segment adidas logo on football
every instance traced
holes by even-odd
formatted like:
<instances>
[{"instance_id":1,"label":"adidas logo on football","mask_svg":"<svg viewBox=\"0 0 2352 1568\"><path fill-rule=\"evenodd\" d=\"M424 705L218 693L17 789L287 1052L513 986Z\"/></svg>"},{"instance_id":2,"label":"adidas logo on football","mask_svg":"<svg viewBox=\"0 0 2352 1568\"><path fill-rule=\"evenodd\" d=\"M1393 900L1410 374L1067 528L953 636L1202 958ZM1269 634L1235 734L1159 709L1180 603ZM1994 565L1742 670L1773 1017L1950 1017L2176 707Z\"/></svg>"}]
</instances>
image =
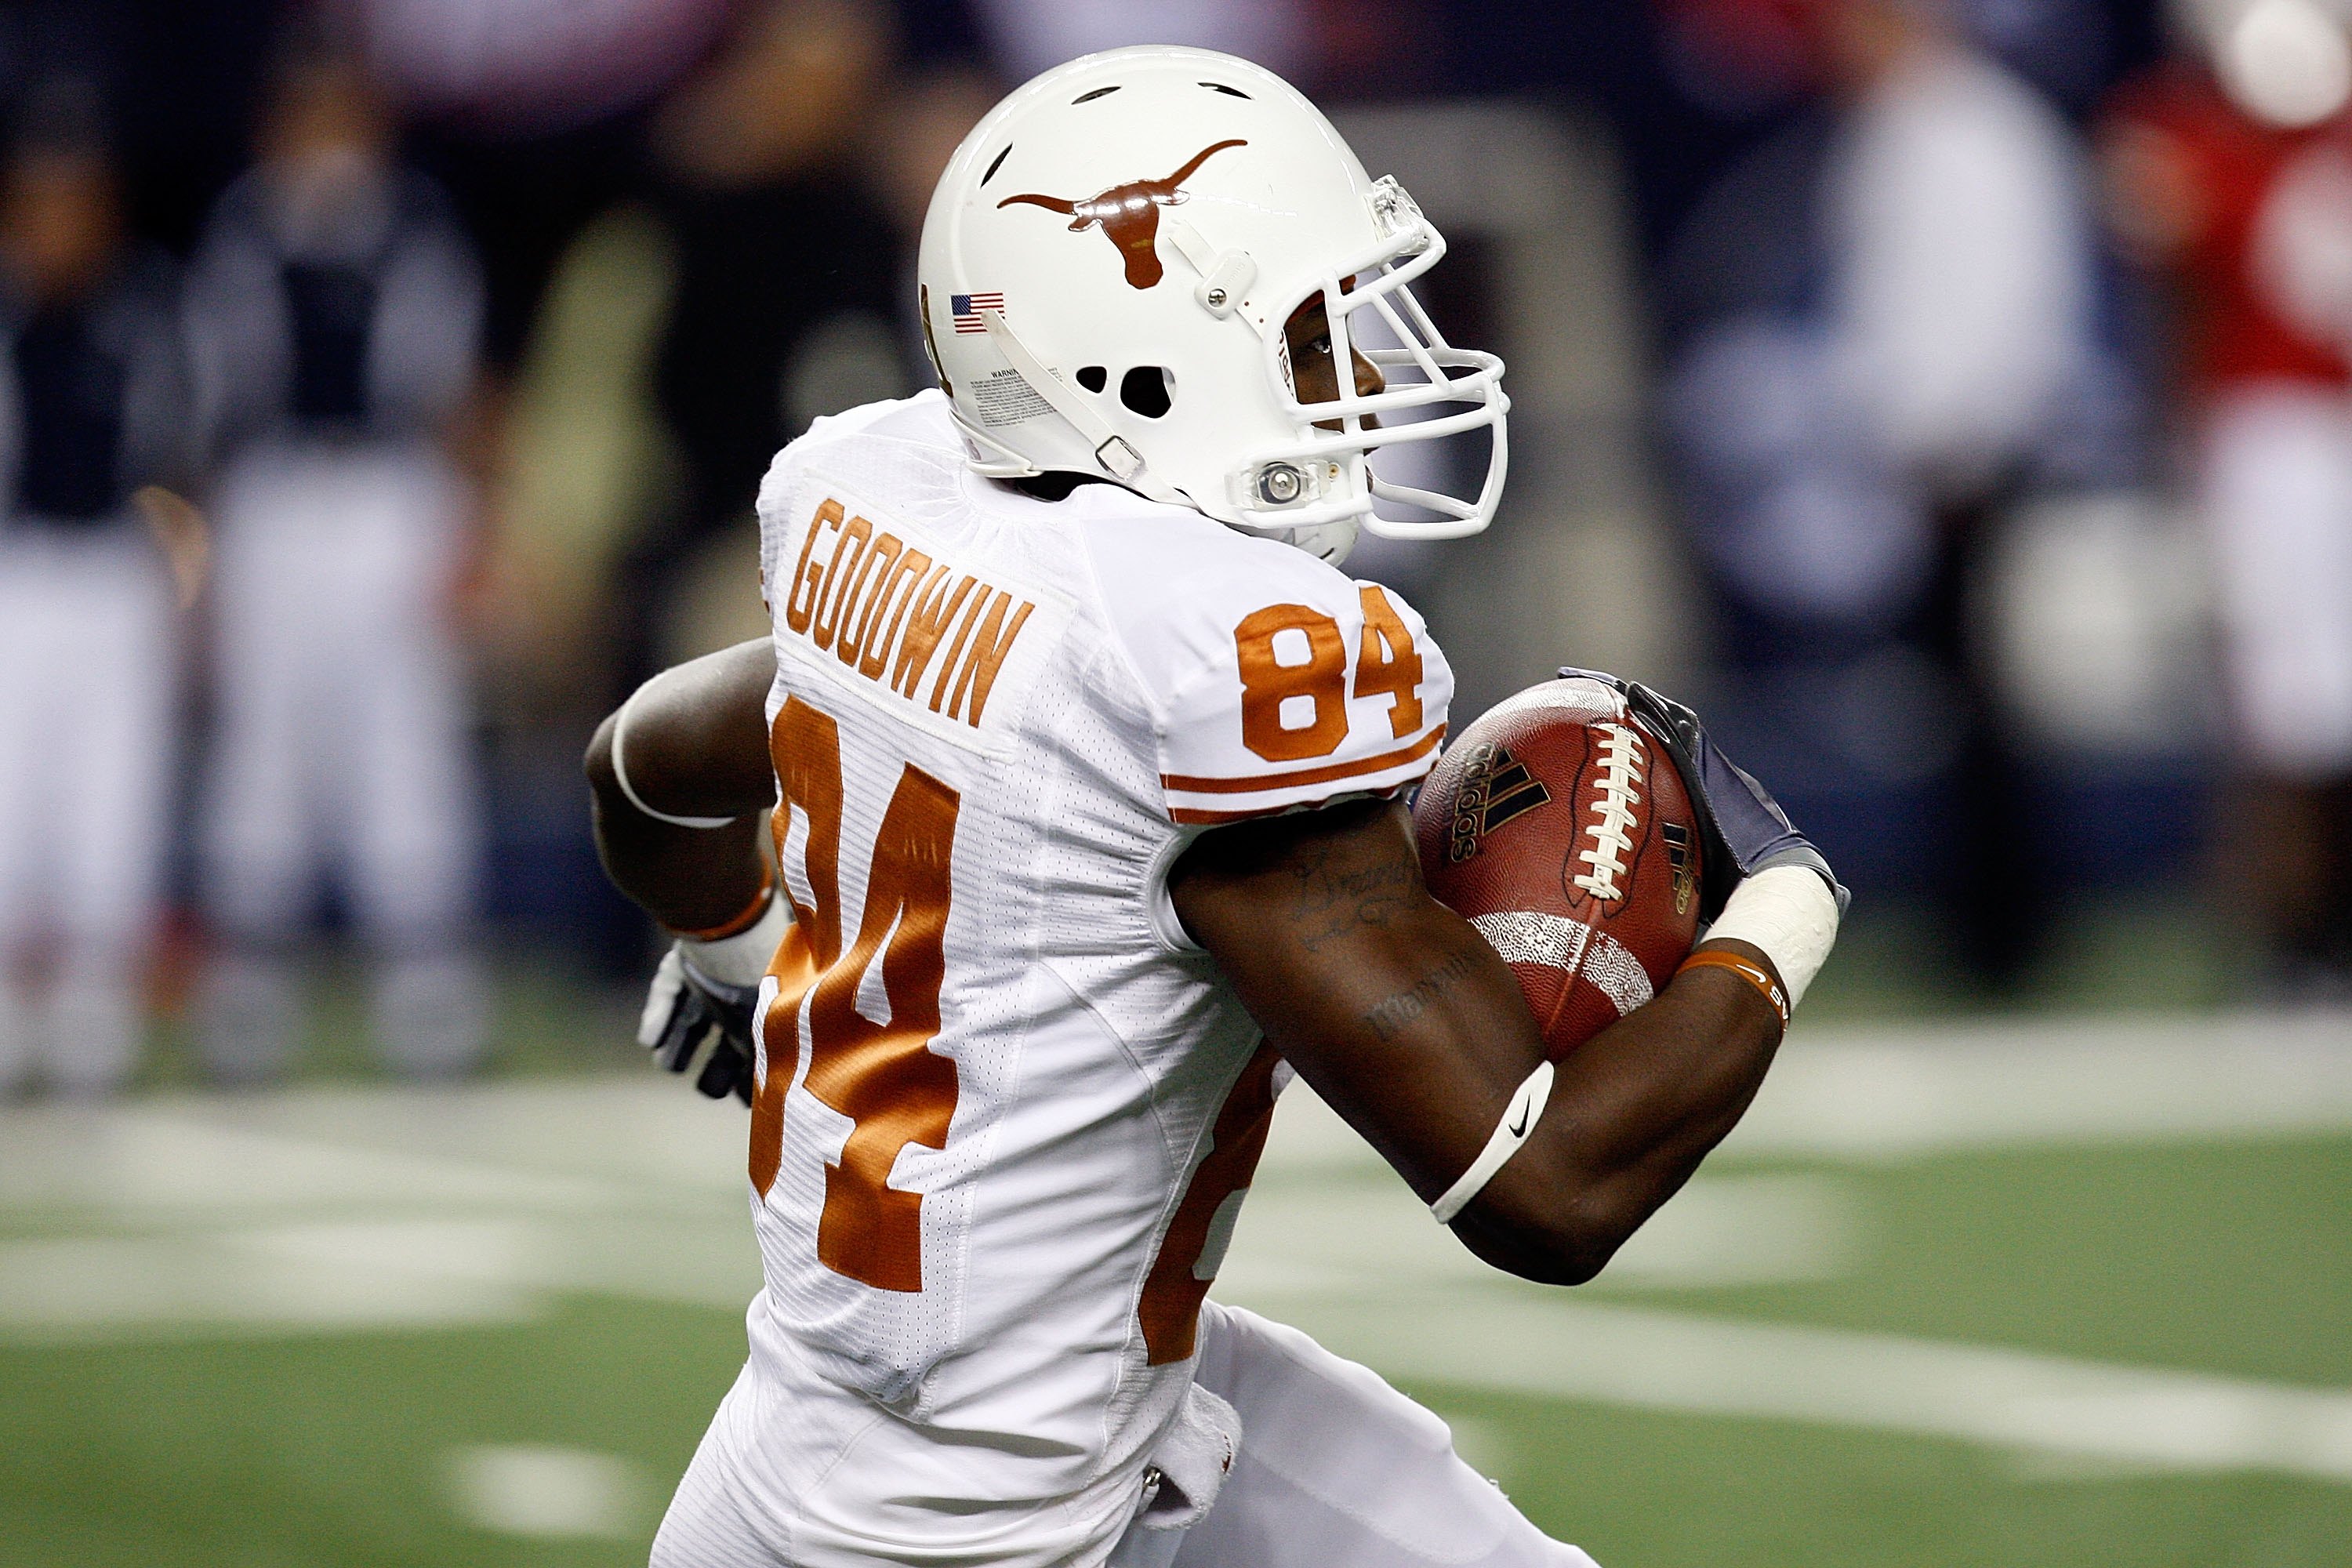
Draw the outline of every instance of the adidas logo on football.
<instances>
[{"instance_id":1,"label":"adidas logo on football","mask_svg":"<svg viewBox=\"0 0 2352 1568\"><path fill-rule=\"evenodd\" d=\"M1449 859L1457 864L1477 854L1483 837L1509 820L1549 801L1549 791L1502 746L1482 743L1468 759L1456 796L1449 830Z\"/></svg>"}]
</instances>

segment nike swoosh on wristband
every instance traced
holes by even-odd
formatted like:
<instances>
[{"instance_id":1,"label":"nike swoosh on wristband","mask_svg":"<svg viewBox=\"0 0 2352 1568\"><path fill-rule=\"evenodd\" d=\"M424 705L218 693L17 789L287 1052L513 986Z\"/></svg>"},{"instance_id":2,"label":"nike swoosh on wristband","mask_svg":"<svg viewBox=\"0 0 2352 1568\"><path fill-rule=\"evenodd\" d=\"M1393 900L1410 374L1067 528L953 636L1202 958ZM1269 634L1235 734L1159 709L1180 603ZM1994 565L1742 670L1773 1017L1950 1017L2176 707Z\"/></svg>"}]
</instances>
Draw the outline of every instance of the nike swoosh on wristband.
<instances>
[{"instance_id":1,"label":"nike swoosh on wristband","mask_svg":"<svg viewBox=\"0 0 2352 1568\"><path fill-rule=\"evenodd\" d=\"M1555 1075L1554 1064L1548 1060L1538 1063L1534 1071L1517 1087L1485 1147L1465 1171L1429 1208L1438 1223L1450 1225L1489 1180L1524 1144L1527 1133L1549 1100Z\"/></svg>"}]
</instances>

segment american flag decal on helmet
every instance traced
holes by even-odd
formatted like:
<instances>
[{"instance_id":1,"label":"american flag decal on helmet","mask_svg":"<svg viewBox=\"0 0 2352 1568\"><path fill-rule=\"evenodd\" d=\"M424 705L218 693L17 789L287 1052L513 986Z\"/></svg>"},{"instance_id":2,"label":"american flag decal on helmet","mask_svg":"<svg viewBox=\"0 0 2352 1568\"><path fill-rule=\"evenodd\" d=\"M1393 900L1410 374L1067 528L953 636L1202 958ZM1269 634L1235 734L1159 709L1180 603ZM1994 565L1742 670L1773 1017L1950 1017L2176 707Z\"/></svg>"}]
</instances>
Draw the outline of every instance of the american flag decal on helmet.
<instances>
[{"instance_id":1,"label":"american flag decal on helmet","mask_svg":"<svg viewBox=\"0 0 2352 1568\"><path fill-rule=\"evenodd\" d=\"M1004 298L1002 292L951 294L950 300L953 331L959 334L982 333L986 330L980 312L992 310L1002 312L1004 309Z\"/></svg>"}]
</instances>

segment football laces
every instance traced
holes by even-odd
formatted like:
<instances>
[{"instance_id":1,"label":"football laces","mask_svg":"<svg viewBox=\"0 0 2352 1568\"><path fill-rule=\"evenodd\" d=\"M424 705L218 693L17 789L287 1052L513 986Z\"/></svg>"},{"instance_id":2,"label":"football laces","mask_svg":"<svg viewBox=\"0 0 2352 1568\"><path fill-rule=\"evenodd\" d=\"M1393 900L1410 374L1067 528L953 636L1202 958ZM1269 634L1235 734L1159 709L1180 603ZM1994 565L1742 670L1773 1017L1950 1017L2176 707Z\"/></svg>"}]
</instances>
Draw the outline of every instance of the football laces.
<instances>
[{"instance_id":1,"label":"football laces","mask_svg":"<svg viewBox=\"0 0 2352 1568\"><path fill-rule=\"evenodd\" d=\"M1585 834L1591 844L1573 858L1585 863L1589 869L1571 879L1571 885L1601 900L1614 900L1621 897L1620 879L1626 874L1626 858L1634 847L1631 830L1638 824L1635 809L1641 798L1636 786L1643 781L1644 759L1639 741L1628 727L1604 722L1591 726L1601 741L1592 820Z\"/></svg>"}]
</instances>

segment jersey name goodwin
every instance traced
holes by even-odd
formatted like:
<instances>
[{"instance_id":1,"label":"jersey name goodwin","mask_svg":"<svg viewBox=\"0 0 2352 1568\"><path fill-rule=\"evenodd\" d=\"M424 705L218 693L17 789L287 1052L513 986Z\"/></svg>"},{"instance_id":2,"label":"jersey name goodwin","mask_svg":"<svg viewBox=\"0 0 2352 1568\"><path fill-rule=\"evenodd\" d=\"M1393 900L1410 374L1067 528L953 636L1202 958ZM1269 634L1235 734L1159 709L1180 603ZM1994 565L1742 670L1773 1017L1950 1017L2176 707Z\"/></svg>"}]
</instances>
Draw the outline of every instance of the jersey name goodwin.
<instances>
[{"instance_id":1,"label":"jersey name goodwin","mask_svg":"<svg viewBox=\"0 0 2352 1568\"><path fill-rule=\"evenodd\" d=\"M839 500L828 497L819 504L810 521L787 591L782 624L874 686L977 731L1002 669L1038 606L1034 598L989 582L856 515Z\"/></svg>"}]
</instances>

